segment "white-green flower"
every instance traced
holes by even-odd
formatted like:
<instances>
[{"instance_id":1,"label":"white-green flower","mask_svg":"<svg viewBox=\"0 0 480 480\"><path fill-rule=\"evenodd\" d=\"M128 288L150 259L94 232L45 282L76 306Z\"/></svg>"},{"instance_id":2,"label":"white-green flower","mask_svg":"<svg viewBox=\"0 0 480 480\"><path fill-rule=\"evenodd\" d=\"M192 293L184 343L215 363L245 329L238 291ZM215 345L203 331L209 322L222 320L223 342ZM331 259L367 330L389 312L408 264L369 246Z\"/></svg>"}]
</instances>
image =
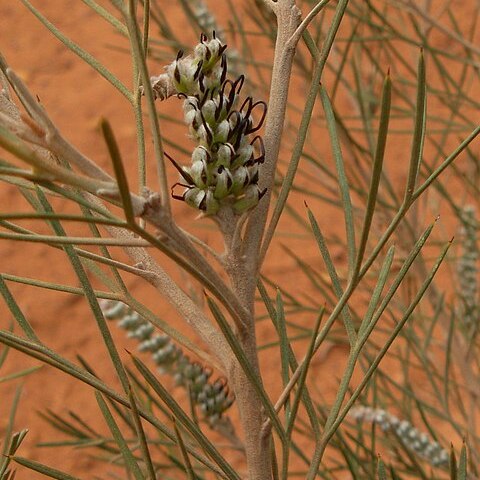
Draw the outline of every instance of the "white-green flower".
<instances>
[{"instance_id":1,"label":"white-green flower","mask_svg":"<svg viewBox=\"0 0 480 480\"><path fill-rule=\"evenodd\" d=\"M214 215L222 208L230 208L235 214L241 214L255 207L265 193L258 188L259 169L258 165L264 161L264 148L262 138L258 135L251 139L251 135L261 128L266 114L266 104L261 101L255 102L250 96L240 102L240 94L244 81L243 75L234 81L227 78L227 58L225 52L226 46L214 35L210 40L202 34L200 42L194 49L192 55L186 56L180 51L175 61L166 68L167 74L179 97L183 99L184 120L188 127L190 136L197 144L191 156L191 166L182 168L168 155L182 177L182 182L174 186L184 188L181 194L173 194L174 198L183 200L189 205L209 215ZM258 111L259 121L255 121L254 116Z\"/></svg>"}]
</instances>

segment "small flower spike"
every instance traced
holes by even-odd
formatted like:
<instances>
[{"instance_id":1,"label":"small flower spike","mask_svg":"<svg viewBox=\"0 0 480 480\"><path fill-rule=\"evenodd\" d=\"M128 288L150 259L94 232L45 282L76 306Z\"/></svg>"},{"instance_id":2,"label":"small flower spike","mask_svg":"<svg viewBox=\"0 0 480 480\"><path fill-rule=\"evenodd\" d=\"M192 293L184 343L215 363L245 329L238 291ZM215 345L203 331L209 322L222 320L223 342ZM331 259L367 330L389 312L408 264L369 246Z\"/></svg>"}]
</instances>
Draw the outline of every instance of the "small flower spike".
<instances>
[{"instance_id":1,"label":"small flower spike","mask_svg":"<svg viewBox=\"0 0 480 480\"><path fill-rule=\"evenodd\" d=\"M480 305L478 276L480 256L480 248L478 242L477 233L480 226L475 208L471 205L468 205L463 208L461 220L463 224L461 231L461 240L462 252L459 260L457 272L460 289L460 296L463 304L459 311L463 319L463 324L468 328L478 328L477 324L480 320Z\"/></svg>"},{"instance_id":2,"label":"small flower spike","mask_svg":"<svg viewBox=\"0 0 480 480\"><path fill-rule=\"evenodd\" d=\"M382 431L394 433L404 446L435 467L447 467L449 463L449 453L433 440L425 433L421 432L417 429L408 421L399 419L390 413L382 409L376 409L366 406L360 406L351 409L349 415L355 419L360 423L374 423L378 425Z\"/></svg>"},{"instance_id":3,"label":"small flower spike","mask_svg":"<svg viewBox=\"0 0 480 480\"><path fill-rule=\"evenodd\" d=\"M180 186L185 189L180 193L172 192L173 198L182 200L191 206L210 216L218 213L221 208L228 208L236 214L240 215L254 208L266 192L258 187L259 171L259 164L263 163L265 154L262 137L258 134L252 139L248 137L257 132L262 126L266 116L267 106L263 101L254 101L250 96L240 102L240 94L245 80L243 74L234 81L227 78L228 69L226 47L214 34L210 40L205 34L201 34L199 44L195 47L192 55L185 56L183 52L179 52L174 62L166 67L166 74L153 78L152 85L159 98L164 99L172 89L183 102L184 117L191 137L197 144L192 154L190 167L180 166L170 155L165 154L182 177L182 182L175 185L175 191Z\"/></svg>"},{"instance_id":4,"label":"small flower spike","mask_svg":"<svg viewBox=\"0 0 480 480\"><path fill-rule=\"evenodd\" d=\"M193 402L200 410L211 427L215 427L222 418L222 416L234 402L234 398L229 390L226 380L222 377L215 380L211 380L212 373L211 369L191 360L183 353L182 349L175 345L167 334L154 334L154 327L145 319L125 304L121 302L109 300L103 300L100 305L107 320L116 320L119 327L127 331L128 337L139 341L138 350L142 352L149 352L159 369L160 373L172 375L176 384L189 390Z\"/></svg>"}]
</instances>

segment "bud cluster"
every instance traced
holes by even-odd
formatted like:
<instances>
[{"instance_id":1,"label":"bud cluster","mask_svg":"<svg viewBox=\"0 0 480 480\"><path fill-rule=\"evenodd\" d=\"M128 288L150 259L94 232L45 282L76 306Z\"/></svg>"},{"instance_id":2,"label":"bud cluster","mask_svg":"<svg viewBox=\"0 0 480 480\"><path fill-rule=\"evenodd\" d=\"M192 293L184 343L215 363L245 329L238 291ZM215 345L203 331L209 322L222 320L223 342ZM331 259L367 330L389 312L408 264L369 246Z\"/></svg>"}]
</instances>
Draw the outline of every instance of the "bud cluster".
<instances>
[{"instance_id":1,"label":"bud cluster","mask_svg":"<svg viewBox=\"0 0 480 480\"><path fill-rule=\"evenodd\" d=\"M434 441L425 433L421 432L417 429L408 421L398 419L397 417L382 409L375 409L365 406L360 406L350 410L349 414L360 423L366 422L378 424L382 431L394 433L404 446L419 456L427 461L433 466L440 467L444 467L448 466L449 460L449 453L439 445L438 442Z\"/></svg>"},{"instance_id":2,"label":"bud cluster","mask_svg":"<svg viewBox=\"0 0 480 480\"><path fill-rule=\"evenodd\" d=\"M478 276L480 253L479 246L477 240L477 229L479 226L476 216L475 208L470 205L466 205L462 212L462 218L463 226L461 231L462 237L462 253L458 263L458 268L457 272L459 281L460 293L463 303L462 314L464 324L468 327L474 325L478 322L480 314L480 306Z\"/></svg>"},{"instance_id":3,"label":"bud cluster","mask_svg":"<svg viewBox=\"0 0 480 480\"><path fill-rule=\"evenodd\" d=\"M168 335L160 334L154 334L154 326L125 304L118 301L105 300L101 305L105 318L118 321L118 326L126 330L129 338L136 338L139 342L138 350L142 352L149 352L162 373L170 374L174 379L177 385L188 389L194 404L198 406L208 422L212 426L221 419L224 412L233 404L234 398L230 392L224 378L218 378L211 382L212 371L196 362L191 361L178 346L174 344Z\"/></svg>"},{"instance_id":4,"label":"bud cluster","mask_svg":"<svg viewBox=\"0 0 480 480\"><path fill-rule=\"evenodd\" d=\"M178 97L184 99L184 116L191 138L198 144L191 155L191 165L187 167L180 167L174 159L167 155L180 174L184 182L175 184L173 189L179 186L185 188L181 194L172 193L174 198L179 199L209 215L214 215L223 207L230 207L238 215L256 206L266 191L258 188L259 166L264 160L265 155L263 141L260 135L253 136L262 126L266 113L266 104L262 101L254 102L251 96L240 102L240 93L244 83L243 74L234 81L227 78L227 58L225 52L226 46L214 35L209 41L203 33L192 55L186 57L180 51L175 61L166 68L169 88L162 91L158 96L165 97L165 91L174 90ZM158 92L162 82L154 80L153 87ZM253 114L260 109L258 122L254 121Z\"/></svg>"}]
</instances>

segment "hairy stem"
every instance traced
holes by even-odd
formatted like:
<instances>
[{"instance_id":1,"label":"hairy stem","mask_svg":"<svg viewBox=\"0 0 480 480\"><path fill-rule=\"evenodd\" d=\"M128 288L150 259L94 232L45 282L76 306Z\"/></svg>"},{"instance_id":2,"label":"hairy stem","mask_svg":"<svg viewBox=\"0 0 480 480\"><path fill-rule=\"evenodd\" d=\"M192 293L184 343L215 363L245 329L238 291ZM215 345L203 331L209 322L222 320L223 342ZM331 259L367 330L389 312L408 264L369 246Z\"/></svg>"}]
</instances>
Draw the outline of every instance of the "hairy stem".
<instances>
[{"instance_id":1,"label":"hairy stem","mask_svg":"<svg viewBox=\"0 0 480 480\"><path fill-rule=\"evenodd\" d=\"M266 115L264 142L265 148L265 162L261 171L261 189L267 188L267 193L253 212L247 224L245 238L245 259L250 278L246 283L250 291L250 297L255 290L257 273L259 262L259 251L265 228L280 148L288 97L288 92L294 55L299 36L294 33L300 24L301 16L300 10L296 6L294 0L284 0L271 5L277 19L277 34L267 116Z\"/></svg>"},{"instance_id":2,"label":"hairy stem","mask_svg":"<svg viewBox=\"0 0 480 480\"><path fill-rule=\"evenodd\" d=\"M289 83L295 49L298 38L295 34L301 20L301 13L293 0L280 0L276 2L267 2L277 17L277 35L264 139L265 149L265 162L261 171L261 189L267 188L267 192L248 220L243 244L229 252L227 267L234 290L244 307L250 313L246 329L239 339L248 358L254 368L259 369L254 319L254 298L258 272L260 246L266 222L280 146L287 103ZM229 375L235 392L244 434L249 480L266 480L272 477L270 449L270 436L263 435L262 426L265 420L265 415L258 407L260 401L257 394L238 364Z\"/></svg>"}]
</instances>

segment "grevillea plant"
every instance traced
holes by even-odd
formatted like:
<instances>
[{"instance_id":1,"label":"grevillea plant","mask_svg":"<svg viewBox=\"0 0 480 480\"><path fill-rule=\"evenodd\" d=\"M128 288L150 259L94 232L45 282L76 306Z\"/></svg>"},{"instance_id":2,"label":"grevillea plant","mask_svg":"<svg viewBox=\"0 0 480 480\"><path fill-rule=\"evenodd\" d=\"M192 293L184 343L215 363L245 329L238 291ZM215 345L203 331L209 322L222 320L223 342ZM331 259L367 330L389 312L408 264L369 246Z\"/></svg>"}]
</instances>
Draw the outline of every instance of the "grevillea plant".
<instances>
[{"instance_id":1,"label":"grevillea plant","mask_svg":"<svg viewBox=\"0 0 480 480\"><path fill-rule=\"evenodd\" d=\"M430 15L430 2L386 0L384 7L364 0L312 1L284 0L196 1L123 0L71 2L95 14L88 21L106 21L116 34L124 63L130 50L132 75L114 74L81 43L91 40L97 53L104 42L97 38L76 42L45 16L49 2L20 1L54 36L109 83L132 112L136 144L123 135L129 116L114 116L115 128L106 117L105 102L120 103L117 94L97 101L101 137L111 161L106 167L90 128L82 132L90 145L88 155L72 144L49 114L52 104L40 102L42 84L32 88L15 71L15 58L0 57L0 180L21 199L22 211L0 205L0 241L39 242L48 247L66 278L59 279L47 269L28 274L29 261L20 261L13 272L0 271L0 292L7 308L0 318L0 367L10 347L91 387L100 413L95 422L84 419L72 394L62 412L47 409L40 414L60 433L54 446L75 446L77 456L91 448L117 478L160 479L284 480L299 477L307 480L441 478L467 480L467 465L476 477L480 472L480 435L475 421L480 395L478 364L478 220L460 205L478 197L478 156L472 153L480 128L471 119L479 106L468 86L478 80L479 53L473 27L465 36L448 4ZM24 285L80 297L89 307L69 332L69 346L83 355L56 351L54 333L43 327L45 311L28 310L16 289ZM65 474L61 455L55 467L22 457L26 425L13 429L16 396L0 459L0 480L13 480L16 468L27 468L56 479L76 480L79 473ZM450 265L459 287L448 289L436 276L452 244L438 228L438 205L455 214L464 231L457 265ZM88 353L76 335L91 318L98 330L107 363ZM456 162L451 174L464 186L464 199L455 199L442 175ZM444 54L434 39L439 36L463 54ZM180 11L196 35L171 23ZM445 109L431 114L426 101L430 95ZM29 394L48 403L49 387ZM115 321L130 340L110 332ZM87 478L100 477L94 461ZM67 117L60 84L57 99ZM15 319L15 332L3 320L9 316ZM427 66L437 73L429 87ZM164 126L175 127L175 136L165 135ZM418 57L416 69L406 59ZM470 17L480 18L478 5ZM62 308L58 317L71 318ZM74 85L76 98L83 91Z\"/></svg>"}]
</instances>

